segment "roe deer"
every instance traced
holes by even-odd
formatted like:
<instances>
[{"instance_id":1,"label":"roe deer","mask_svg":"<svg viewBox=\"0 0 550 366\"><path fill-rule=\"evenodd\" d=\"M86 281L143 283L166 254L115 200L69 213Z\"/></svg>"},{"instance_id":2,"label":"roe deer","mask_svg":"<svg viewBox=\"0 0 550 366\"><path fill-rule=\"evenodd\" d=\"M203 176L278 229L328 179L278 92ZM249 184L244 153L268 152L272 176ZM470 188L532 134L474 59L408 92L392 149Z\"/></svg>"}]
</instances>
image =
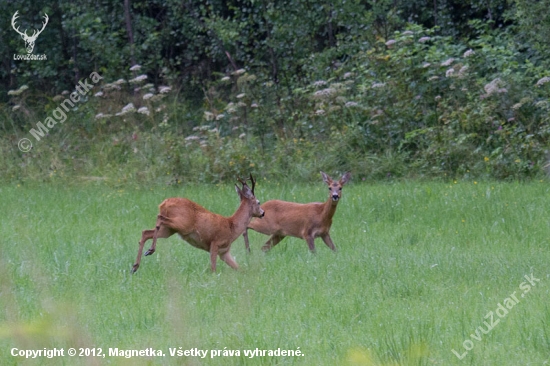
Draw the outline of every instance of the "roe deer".
<instances>
[{"instance_id":1,"label":"roe deer","mask_svg":"<svg viewBox=\"0 0 550 366\"><path fill-rule=\"evenodd\" d=\"M263 252L269 250L287 236L305 239L311 252L315 251L314 239L320 236L330 249L336 250L329 233L332 223L332 219L341 196L343 186L351 177L350 172L346 172L339 181L333 181L326 173L320 172L324 181L328 186L329 194L328 200L324 203L310 203L304 204L275 200L271 200L264 203L261 208L269 213L263 220L254 219L252 220L243 234L247 251L250 251L248 236L248 228L252 229L258 232L271 236L262 248Z\"/></svg>"},{"instance_id":2,"label":"roe deer","mask_svg":"<svg viewBox=\"0 0 550 366\"><path fill-rule=\"evenodd\" d=\"M237 269L238 265L229 252L232 243L242 234L253 217L262 218L265 214L254 194L255 181L250 174L250 179L252 183L252 189L249 188L245 181L239 179L243 187L242 191L236 184L235 187L241 201L238 210L230 217L225 217L211 212L196 203L185 198L169 198L160 203L155 230L143 230L136 261L132 269L132 274L138 270L144 245L147 240L153 239L152 245L144 256L152 255L156 249L156 242L158 238L167 238L177 233L192 246L209 252L212 272L216 272L216 265L217 255L233 269Z\"/></svg>"}]
</instances>

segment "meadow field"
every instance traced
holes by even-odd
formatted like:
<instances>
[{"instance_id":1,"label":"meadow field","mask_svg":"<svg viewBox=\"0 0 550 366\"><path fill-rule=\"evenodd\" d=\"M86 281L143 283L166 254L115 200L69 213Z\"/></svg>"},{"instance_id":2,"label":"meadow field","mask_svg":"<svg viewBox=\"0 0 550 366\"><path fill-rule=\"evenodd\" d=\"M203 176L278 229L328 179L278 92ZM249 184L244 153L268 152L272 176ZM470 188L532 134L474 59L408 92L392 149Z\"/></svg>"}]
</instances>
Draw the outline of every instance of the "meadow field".
<instances>
[{"instance_id":1,"label":"meadow field","mask_svg":"<svg viewBox=\"0 0 550 366\"><path fill-rule=\"evenodd\" d=\"M267 237L250 231L252 253L247 255L242 237L232 244L232 253L241 268L236 272L219 260L217 274L210 273L208 254L189 245L176 236L159 240L156 254L143 258L139 272L131 274L142 230L154 227L158 204L170 196L188 197L215 212L230 216L240 203L232 184L189 186L129 186L92 182L73 184L7 184L0 186L2 217L0 221L0 365L366 365L541 365L550 363L550 214L550 187L547 181L520 183L484 182L406 182L369 184L352 179L344 188L330 235L339 251L333 252L318 238L316 254L310 254L304 241L288 237L266 255L260 249ZM306 185L258 180L256 195L262 202L275 198L300 202L325 201L328 192L320 177L316 184ZM64 357L28 359L11 354L23 350L46 350L64 348ZM111 353L115 350L158 350L166 356L125 357ZM208 351L205 357L179 354L186 352ZM294 352L289 357L268 353L280 350ZM79 353L72 357L66 354L71 347Z\"/></svg>"}]
</instances>

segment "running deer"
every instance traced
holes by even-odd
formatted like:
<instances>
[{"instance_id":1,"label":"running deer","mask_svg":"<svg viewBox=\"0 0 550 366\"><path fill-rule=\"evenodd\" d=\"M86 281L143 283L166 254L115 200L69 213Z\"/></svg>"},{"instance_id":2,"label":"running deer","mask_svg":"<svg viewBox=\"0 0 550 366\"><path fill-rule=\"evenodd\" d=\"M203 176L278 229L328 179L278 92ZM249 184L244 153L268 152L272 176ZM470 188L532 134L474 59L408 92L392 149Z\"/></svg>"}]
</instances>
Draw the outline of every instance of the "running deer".
<instances>
[{"instance_id":1,"label":"running deer","mask_svg":"<svg viewBox=\"0 0 550 366\"><path fill-rule=\"evenodd\" d=\"M329 233L332 224L332 220L342 193L342 187L348 182L351 177L350 172L346 172L339 181L335 181L322 171L321 173L323 180L328 185L329 193L329 197L325 203L310 203L304 204L275 200L271 200L264 203L261 208L269 213L263 220L253 219L248 226L243 235L247 251L251 251L250 250L247 228L253 229L258 232L271 236L262 248L264 252L269 250L276 245L287 236L305 239L311 252L315 252L314 238L321 237L327 246L331 249L335 251L336 249Z\"/></svg>"},{"instance_id":2,"label":"running deer","mask_svg":"<svg viewBox=\"0 0 550 366\"><path fill-rule=\"evenodd\" d=\"M158 238L167 238L177 233L192 246L209 252L212 272L216 271L217 256L234 269L238 269L238 265L230 253L231 244L242 234L253 217L262 218L265 211L260 207L260 203L254 195L255 180L250 174L252 185L251 190L244 180L238 179L242 185L242 189L235 185L236 190L241 200L239 208L231 217L225 217L211 212L196 203L185 198L169 198L160 203L155 230L143 230L136 261L132 269L132 274L138 270L144 245L147 240L153 239L152 247L146 251L145 256L153 254L156 249L156 242Z\"/></svg>"}]
</instances>

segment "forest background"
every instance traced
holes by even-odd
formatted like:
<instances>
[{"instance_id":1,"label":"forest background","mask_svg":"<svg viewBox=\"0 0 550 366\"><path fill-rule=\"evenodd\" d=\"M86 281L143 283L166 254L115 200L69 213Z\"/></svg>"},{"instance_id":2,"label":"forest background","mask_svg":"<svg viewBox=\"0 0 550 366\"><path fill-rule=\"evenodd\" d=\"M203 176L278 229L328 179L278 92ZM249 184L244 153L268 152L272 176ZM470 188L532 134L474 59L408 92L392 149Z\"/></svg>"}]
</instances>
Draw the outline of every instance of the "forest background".
<instances>
[{"instance_id":1,"label":"forest background","mask_svg":"<svg viewBox=\"0 0 550 366\"><path fill-rule=\"evenodd\" d=\"M550 90L550 0L420 1L416 0L252 1L98 0L18 1L0 2L0 180L15 182L33 181L102 180L124 184L129 181L175 184L187 182L217 183L253 172L267 179L291 177L299 181L318 180L318 171L337 172L351 170L360 180L427 179L541 179L548 166ZM40 30L47 14L48 22L36 40L33 55L46 55L46 60L24 61L17 57L28 53L17 29ZM71 106L65 102L86 78L93 88ZM91 82L94 72L103 79Z\"/></svg>"}]
</instances>

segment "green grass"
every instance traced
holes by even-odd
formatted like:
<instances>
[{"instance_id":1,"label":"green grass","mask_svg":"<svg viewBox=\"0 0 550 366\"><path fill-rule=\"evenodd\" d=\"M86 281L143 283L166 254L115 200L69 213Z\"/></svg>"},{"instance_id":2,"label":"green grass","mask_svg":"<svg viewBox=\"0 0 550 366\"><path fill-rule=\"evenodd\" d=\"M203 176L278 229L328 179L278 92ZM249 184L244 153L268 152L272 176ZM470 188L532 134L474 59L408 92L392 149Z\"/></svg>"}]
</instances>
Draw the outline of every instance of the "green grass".
<instances>
[{"instance_id":1,"label":"green grass","mask_svg":"<svg viewBox=\"0 0 550 366\"><path fill-rule=\"evenodd\" d=\"M6 185L0 188L3 215L0 224L0 364L57 364L314 365L541 365L550 360L550 327L549 284L550 190L547 182L520 183L403 183L370 185L353 182L345 187L330 233L339 251L333 254L319 238L316 242L317 254L310 254L304 241L288 237L266 255L259 249L268 237L251 232L252 255L246 254L242 237L233 244L232 253L242 268L236 272L219 260L217 274L209 273L209 255L186 244L176 236L159 242L155 255L143 258L139 271L133 276L129 272L136 256L141 230L154 227L158 204L168 196L186 196L213 211L229 216L239 204L232 185L139 188L123 189L94 184L26 186ZM74 358L26 360L10 356L11 348L25 349L87 347L130 349L160 348L167 356L163 358ZM274 198L304 202L325 200L326 189L320 178L318 183L308 186L257 182L257 196L262 202ZM471 338L486 316L515 291L519 301L499 323L479 341ZM241 357L170 357L168 348L241 350ZM271 357L245 358L243 349L299 349L304 357ZM522 298L519 286L531 272L540 281ZM474 346L460 361L451 350L463 355L465 341L470 340Z\"/></svg>"}]
</instances>

